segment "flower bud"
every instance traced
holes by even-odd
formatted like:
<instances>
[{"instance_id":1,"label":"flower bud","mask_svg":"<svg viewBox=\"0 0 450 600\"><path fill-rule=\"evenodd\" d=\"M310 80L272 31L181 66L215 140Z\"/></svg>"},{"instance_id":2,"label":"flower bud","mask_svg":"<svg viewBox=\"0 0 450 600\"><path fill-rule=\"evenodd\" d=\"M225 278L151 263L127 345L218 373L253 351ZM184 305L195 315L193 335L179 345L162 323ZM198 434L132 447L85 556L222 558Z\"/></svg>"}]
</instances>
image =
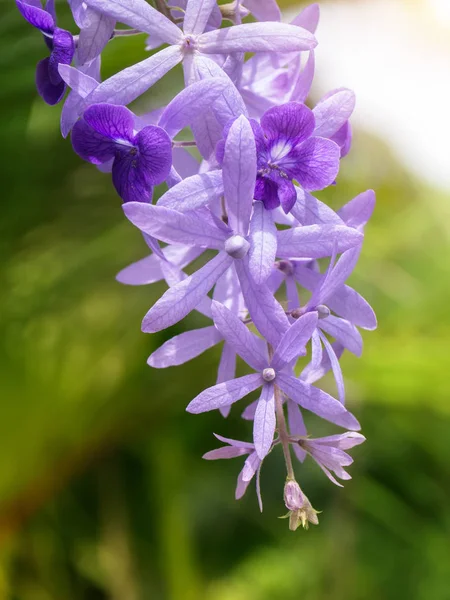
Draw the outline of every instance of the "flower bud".
<instances>
[{"instance_id":1,"label":"flower bud","mask_svg":"<svg viewBox=\"0 0 450 600\"><path fill-rule=\"evenodd\" d=\"M278 263L278 267L281 272L288 276L292 276L294 271L292 262L288 260L280 260Z\"/></svg>"},{"instance_id":2,"label":"flower bud","mask_svg":"<svg viewBox=\"0 0 450 600\"><path fill-rule=\"evenodd\" d=\"M239 235L234 235L226 240L225 245L225 252L233 258L237 259L241 259L247 255L250 245L248 241L243 237Z\"/></svg>"},{"instance_id":3,"label":"flower bud","mask_svg":"<svg viewBox=\"0 0 450 600\"><path fill-rule=\"evenodd\" d=\"M325 305L318 305L316 308L317 313L318 311L318 317L319 319L323 319L327 318L330 314L330 309Z\"/></svg>"},{"instance_id":4,"label":"flower bud","mask_svg":"<svg viewBox=\"0 0 450 600\"><path fill-rule=\"evenodd\" d=\"M237 1L233 0L233 1L219 6L221 13L223 18L228 20L235 24L240 24L242 19L246 17L250 14L250 11L244 7L239 5ZM238 16L238 10L239 12L239 19Z\"/></svg>"},{"instance_id":5,"label":"flower bud","mask_svg":"<svg viewBox=\"0 0 450 600\"><path fill-rule=\"evenodd\" d=\"M262 376L264 380L264 381L269 382L273 381L275 379L276 375L276 373L274 369L272 368L265 368L263 371Z\"/></svg>"},{"instance_id":6,"label":"flower bud","mask_svg":"<svg viewBox=\"0 0 450 600\"><path fill-rule=\"evenodd\" d=\"M287 480L284 489L284 500L286 507L290 511L295 511L301 508L303 504L303 495L300 488L299 484L294 480Z\"/></svg>"}]
</instances>

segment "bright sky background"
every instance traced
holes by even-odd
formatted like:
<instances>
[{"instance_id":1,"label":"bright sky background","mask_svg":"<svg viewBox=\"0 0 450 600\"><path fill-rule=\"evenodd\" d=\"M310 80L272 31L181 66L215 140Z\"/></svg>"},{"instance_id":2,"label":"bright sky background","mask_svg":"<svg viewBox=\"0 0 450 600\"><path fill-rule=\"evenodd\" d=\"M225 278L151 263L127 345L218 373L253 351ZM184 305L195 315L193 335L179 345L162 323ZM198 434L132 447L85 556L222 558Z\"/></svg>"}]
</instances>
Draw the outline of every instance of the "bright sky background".
<instances>
[{"instance_id":1,"label":"bright sky background","mask_svg":"<svg viewBox=\"0 0 450 600\"><path fill-rule=\"evenodd\" d=\"M385 137L400 159L416 174L440 187L450 189L450 0L349 0L341 2L321 3L321 17L318 33L316 91L322 93L337 87L349 87L357 93L357 107L352 122L357 126Z\"/></svg>"}]
</instances>

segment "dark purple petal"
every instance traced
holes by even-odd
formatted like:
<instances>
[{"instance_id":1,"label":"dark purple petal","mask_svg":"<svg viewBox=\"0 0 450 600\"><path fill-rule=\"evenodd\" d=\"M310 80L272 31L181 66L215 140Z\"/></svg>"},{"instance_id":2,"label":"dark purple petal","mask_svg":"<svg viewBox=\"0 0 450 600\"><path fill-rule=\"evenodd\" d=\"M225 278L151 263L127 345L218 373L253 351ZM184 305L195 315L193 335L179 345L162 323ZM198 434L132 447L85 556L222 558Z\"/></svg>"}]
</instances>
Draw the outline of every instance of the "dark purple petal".
<instances>
[{"instance_id":1,"label":"dark purple petal","mask_svg":"<svg viewBox=\"0 0 450 600\"><path fill-rule=\"evenodd\" d=\"M285 213L289 213L294 206L297 200L297 196L296 189L292 181L288 179L282 177L278 177L278 197L281 205ZM271 176L274 178L274 175Z\"/></svg>"},{"instance_id":2,"label":"dark purple petal","mask_svg":"<svg viewBox=\"0 0 450 600\"><path fill-rule=\"evenodd\" d=\"M121 152L119 156L116 155L113 165L112 173L113 183L118 193L124 202L150 202L152 197L153 187L149 180L145 168L142 164L135 148L131 148Z\"/></svg>"},{"instance_id":3,"label":"dark purple petal","mask_svg":"<svg viewBox=\"0 0 450 600\"><path fill-rule=\"evenodd\" d=\"M270 141L270 145L272 152L282 150L277 146L284 145L283 142L289 143L292 147L302 142L311 136L314 130L315 122L313 113L306 105L296 102L290 102L283 105L274 107L268 110L261 119L261 126L265 134Z\"/></svg>"},{"instance_id":4,"label":"dark purple petal","mask_svg":"<svg viewBox=\"0 0 450 600\"><path fill-rule=\"evenodd\" d=\"M258 176L256 180L254 195L254 199L262 201L264 205L267 210L271 210L278 207L280 205L280 201L278 197L278 184L267 177L262 176Z\"/></svg>"},{"instance_id":5,"label":"dark purple petal","mask_svg":"<svg viewBox=\"0 0 450 600\"><path fill-rule=\"evenodd\" d=\"M339 146L330 140L324 138L312 137L300 145L295 147L288 155L278 162L279 166L293 179L296 179L304 189L308 191L321 190L333 183L335 180L339 170L339 165L340 151Z\"/></svg>"},{"instance_id":6,"label":"dark purple petal","mask_svg":"<svg viewBox=\"0 0 450 600\"><path fill-rule=\"evenodd\" d=\"M126 141L133 145L134 140L133 133L134 125L135 121L133 113L125 107L121 106L112 105L104 103L90 105L84 113L83 117L87 124L97 133L110 140L119 141Z\"/></svg>"},{"instance_id":7,"label":"dark purple petal","mask_svg":"<svg viewBox=\"0 0 450 600\"><path fill-rule=\"evenodd\" d=\"M52 15L41 7L40 6L40 2L27 2L19 0L16 0L17 7L22 15L31 25L40 30L47 33L52 33L55 24Z\"/></svg>"},{"instance_id":8,"label":"dark purple petal","mask_svg":"<svg viewBox=\"0 0 450 600\"><path fill-rule=\"evenodd\" d=\"M75 47L72 35L66 30L55 28L53 35L53 48L50 56L49 65L49 76L51 81L55 86L61 82L61 77L58 70L59 64L71 64L75 51Z\"/></svg>"},{"instance_id":9,"label":"dark purple petal","mask_svg":"<svg viewBox=\"0 0 450 600\"><path fill-rule=\"evenodd\" d=\"M154 185L160 184L168 177L172 163L172 146L170 138L162 128L155 126L149 126L144 128L136 135L135 142L138 150L140 166L145 170L147 181Z\"/></svg>"},{"instance_id":10,"label":"dark purple petal","mask_svg":"<svg viewBox=\"0 0 450 600\"><path fill-rule=\"evenodd\" d=\"M74 150L80 157L87 161L97 165L104 163L114 158L116 145L113 141L100 134L95 131L82 119L75 124L72 131L71 139Z\"/></svg>"},{"instance_id":11,"label":"dark purple petal","mask_svg":"<svg viewBox=\"0 0 450 600\"><path fill-rule=\"evenodd\" d=\"M51 81L49 75L49 58L45 58L37 64L36 73L36 86L39 94L48 105L56 105L63 97L66 89L66 85L62 80L55 86Z\"/></svg>"}]
</instances>

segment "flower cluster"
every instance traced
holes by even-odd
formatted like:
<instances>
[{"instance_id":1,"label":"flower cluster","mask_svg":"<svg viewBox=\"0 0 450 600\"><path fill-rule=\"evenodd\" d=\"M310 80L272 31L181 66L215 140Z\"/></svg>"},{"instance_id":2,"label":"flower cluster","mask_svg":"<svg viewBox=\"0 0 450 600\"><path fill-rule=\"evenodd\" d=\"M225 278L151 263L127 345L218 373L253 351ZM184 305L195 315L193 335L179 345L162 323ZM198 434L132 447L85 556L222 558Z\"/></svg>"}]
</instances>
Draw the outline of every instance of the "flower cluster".
<instances>
[{"instance_id":1,"label":"flower cluster","mask_svg":"<svg viewBox=\"0 0 450 600\"><path fill-rule=\"evenodd\" d=\"M174 336L151 355L147 363L156 369L179 365L222 343L216 383L191 401L186 410L196 414L217 409L226 417L232 405L258 389L259 399L247 405L241 416L253 424L253 440L246 442L215 436L226 445L204 455L207 459L246 457L235 494L240 499L255 474L260 505L259 475L264 461L275 447L282 449L288 474L284 494L291 529L318 522L317 513L295 479L292 451L301 464L309 454L333 483L351 478L344 469L353 462L346 450L364 441L358 421L345 406L345 387L339 360L345 349L359 357L363 346L358 328L375 329L376 317L367 302L346 281L357 263L364 236L364 227L374 208L375 197L371 189L356 197L336 212L311 194L338 183L340 162L350 150L352 135L349 120L355 105L354 92L343 88L331 91L312 107L306 104L314 73L318 5L307 6L290 24L282 23L276 0L234 0L226 4L213 0L155 0L154 7L144 0L68 0L79 34L73 35L57 27L53 0L15 0L23 17L42 33L51 55L37 65L37 91L51 105L63 99L67 86L71 89L62 108L61 127L63 137L70 134L75 153L111 176L127 219L142 232L152 254L120 271L117 279L125 284L142 285L165 280L169 288L145 315L141 329L149 334L170 327L195 310L210 320L211 325ZM99 57L106 44L118 36L145 34L150 56L101 82ZM163 108L138 116L126 107L178 65L182 65L185 87ZM326 437L313 439L304 425L303 413L312 413L347 431ZM315 385L329 371L335 379L336 398ZM235 377L237 356L249 366L251 374ZM188 276L183 270L207 251L201 267ZM166 183L166 191L153 203L154 187ZM180 141L176 136L188 127L193 141Z\"/></svg>"}]
</instances>

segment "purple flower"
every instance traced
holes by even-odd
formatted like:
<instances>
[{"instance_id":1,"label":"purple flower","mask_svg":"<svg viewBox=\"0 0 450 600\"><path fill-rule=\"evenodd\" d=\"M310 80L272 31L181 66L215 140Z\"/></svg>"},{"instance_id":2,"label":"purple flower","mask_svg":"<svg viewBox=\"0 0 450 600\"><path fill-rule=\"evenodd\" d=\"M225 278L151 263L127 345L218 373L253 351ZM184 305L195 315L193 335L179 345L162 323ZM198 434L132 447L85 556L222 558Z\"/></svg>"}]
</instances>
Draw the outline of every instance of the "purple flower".
<instances>
[{"instance_id":1,"label":"purple flower","mask_svg":"<svg viewBox=\"0 0 450 600\"><path fill-rule=\"evenodd\" d=\"M16 4L23 17L34 27L41 31L51 55L40 61L36 69L36 84L38 92L47 104L55 106L63 97L67 86L59 74L58 68L59 64L71 64L75 50L74 40L70 32L56 27L56 18L53 0L48 0L44 10L39 0L16 0Z\"/></svg>"},{"instance_id":2,"label":"purple flower","mask_svg":"<svg viewBox=\"0 0 450 600\"><path fill-rule=\"evenodd\" d=\"M135 121L133 113L124 107L105 104L92 105L85 111L82 119L75 124L72 134L72 142L75 152L85 160L97 165L106 163L112 160L112 174L114 186L124 202L147 202L151 200L154 185L162 183L167 177L170 171L172 161L171 156L172 147L170 138L162 128L155 126L145 127L136 133L134 129Z\"/></svg>"},{"instance_id":3,"label":"purple flower","mask_svg":"<svg viewBox=\"0 0 450 600\"><path fill-rule=\"evenodd\" d=\"M342 404L321 390L305 383L290 374L292 361L305 353L305 346L316 326L317 313L308 313L291 325L281 338L270 361L268 358L266 346L258 337L251 333L243 323L225 307L213 301L212 310L215 325L225 339L241 358L257 372L213 386L202 392L188 404L187 411L196 414L230 405L262 386L262 391L256 408L254 420L254 441L256 452L261 460L266 456L272 445L276 422L275 413L275 384L279 387L289 398L304 408L338 425L354 430L360 428L357 420Z\"/></svg>"},{"instance_id":4,"label":"purple flower","mask_svg":"<svg viewBox=\"0 0 450 600\"><path fill-rule=\"evenodd\" d=\"M297 196L293 181L296 180L305 191L322 190L335 181L339 168L339 147L332 141L314 135L315 123L313 112L303 104L292 102L269 109L261 119L261 125L253 124L257 148L257 157L258 171L255 189L255 199L262 201L268 211L281 205L286 214L290 211L296 202Z\"/></svg>"},{"instance_id":5,"label":"purple flower","mask_svg":"<svg viewBox=\"0 0 450 600\"><path fill-rule=\"evenodd\" d=\"M245 461L244 466L239 474L237 484L235 495L236 499L240 499L245 493L250 482L256 473L256 484L258 503L262 513L263 508L260 489L260 471L262 462L258 456L254 444L249 443L226 438L216 434L214 434L216 438L229 445L208 452L202 456L207 460L226 459L248 455Z\"/></svg>"},{"instance_id":6,"label":"purple flower","mask_svg":"<svg viewBox=\"0 0 450 600\"><path fill-rule=\"evenodd\" d=\"M312 457L333 483L341 487L343 486L332 476L331 472L334 472L336 476L343 480L351 479L351 476L346 472L344 468L352 464L353 460L347 452L343 451L365 442L365 437L359 433L353 432L347 432L342 434L313 439L309 438L296 439L292 442L297 444Z\"/></svg>"}]
</instances>

